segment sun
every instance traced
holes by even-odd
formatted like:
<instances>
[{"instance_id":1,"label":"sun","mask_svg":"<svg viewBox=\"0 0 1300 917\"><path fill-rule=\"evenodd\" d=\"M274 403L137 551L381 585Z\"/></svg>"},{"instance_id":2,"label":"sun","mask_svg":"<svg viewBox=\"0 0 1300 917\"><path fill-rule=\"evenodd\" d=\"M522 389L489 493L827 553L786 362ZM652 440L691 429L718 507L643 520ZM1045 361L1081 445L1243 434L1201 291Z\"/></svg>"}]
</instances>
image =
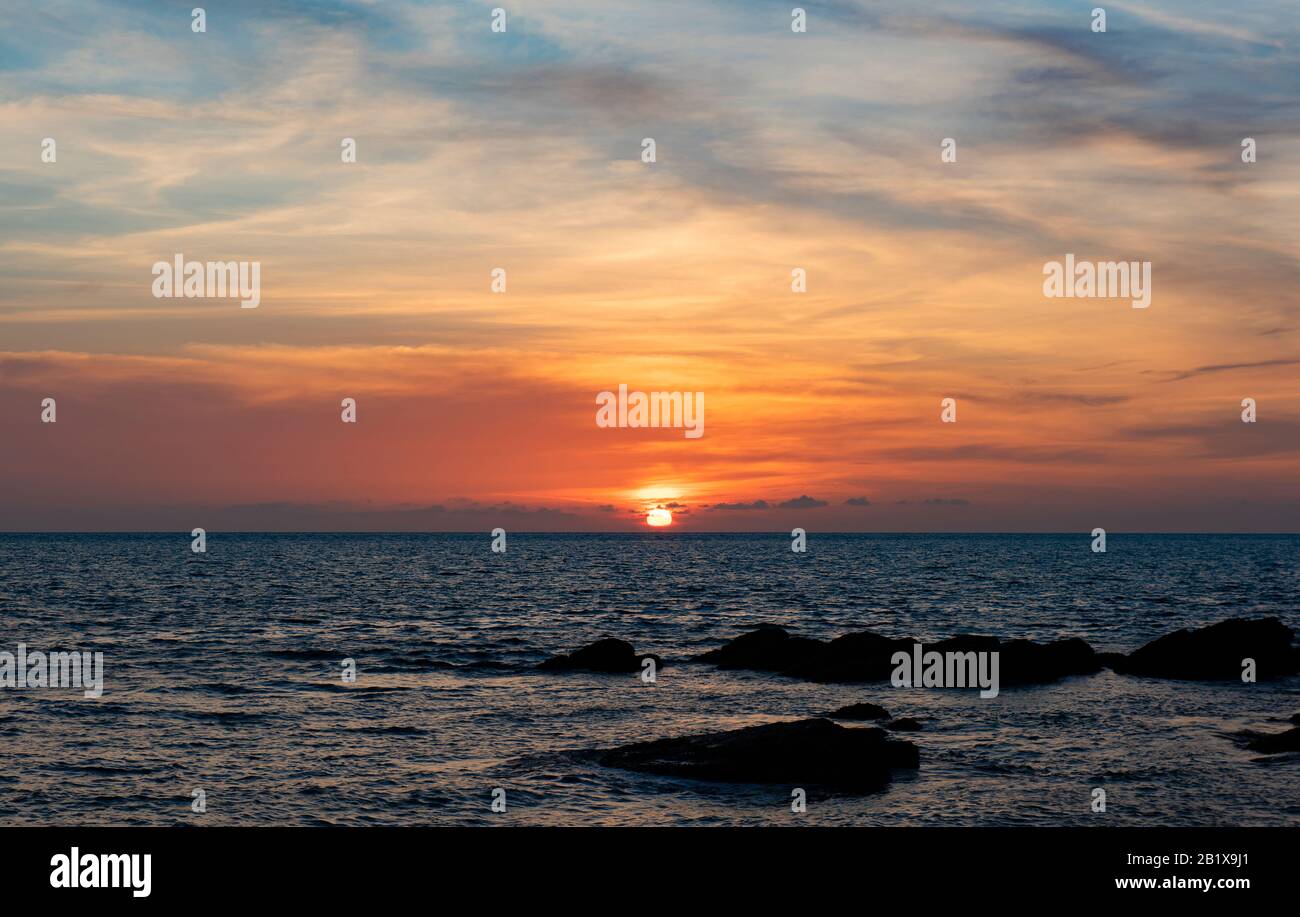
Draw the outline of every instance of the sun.
<instances>
[{"instance_id":1,"label":"sun","mask_svg":"<svg viewBox=\"0 0 1300 917\"><path fill-rule=\"evenodd\" d=\"M672 514L669 510L661 508L656 508L649 511L646 517L646 521L649 526L656 527L663 527L672 524Z\"/></svg>"}]
</instances>

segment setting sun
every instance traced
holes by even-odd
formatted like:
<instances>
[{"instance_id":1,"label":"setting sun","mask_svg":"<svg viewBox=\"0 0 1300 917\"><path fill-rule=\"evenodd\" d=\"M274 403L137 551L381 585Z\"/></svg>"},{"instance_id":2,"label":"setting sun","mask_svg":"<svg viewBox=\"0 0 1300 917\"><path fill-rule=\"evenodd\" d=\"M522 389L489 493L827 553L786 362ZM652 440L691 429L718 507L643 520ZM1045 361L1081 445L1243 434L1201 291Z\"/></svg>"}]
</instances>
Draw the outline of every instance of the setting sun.
<instances>
[{"instance_id":1,"label":"setting sun","mask_svg":"<svg viewBox=\"0 0 1300 917\"><path fill-rule=\"evenodd\" d=\"M646 518L647 524L653 527L663 527L672 524L672 515L669 510L661 508L656 508L649 511Z\"/></svg>"}]
</instances>

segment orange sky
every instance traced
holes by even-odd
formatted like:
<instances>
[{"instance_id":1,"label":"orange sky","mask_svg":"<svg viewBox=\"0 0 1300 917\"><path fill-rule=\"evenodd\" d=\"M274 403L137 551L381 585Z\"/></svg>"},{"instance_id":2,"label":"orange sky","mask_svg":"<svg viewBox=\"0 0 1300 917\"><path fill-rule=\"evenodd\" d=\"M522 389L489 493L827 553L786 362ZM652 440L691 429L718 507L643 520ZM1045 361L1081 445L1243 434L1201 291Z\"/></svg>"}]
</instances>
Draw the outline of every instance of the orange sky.
<instances>
[{"instance_id":1,"label":"orange sky","mask_svg":"<svg viewBox=\"0 0 1300 917\"><path fill-rule=\"evenodd\" d=\"M734 4L666 4L657 16L614 3L523 6L498 42L477 16L393 3L318 21L310 8L216 19L200 37L164 7L121 10L111 29L79 31L5 12L4 33L31 37L0 98L0 475L0 529L633 529L651 506L673 505L678 530L1295 530L1300 498L1300 357L1296 317L1300 151L1294 114L1298 46L1262 14L1227 29L1175 5L1115 8L1107 35L1093 35L1067 6L1015 12L826 12L803 36ZM1042 264L1070 252L1082 259L1152 261L1154 298L1146 311L1120 300L1044 298ZM180 252L195 260L260 260L263 302L152 298L150 265ZM595 394L623 383L639 391L704 391L706 434L596 427ZM358 399L358 424L340 423L341 398ZM358 162L340 163L340 137L357 138ZM1259 162L1240 162L1243 136L1258 137ZM1242 397L1257 399L1259 423L1240 423ZM58 423L39 422L43 397L57 398ZM958 162L940 162L941 138L957 138ZM958 400L958 422L940 423L942 398ZM489 291L492 268L508 270L507 293ZM57 163L40 161L43 137L58 139ZM640 161L642 137L656 138L658 162ZM790 291L794 267L807 269L808 293Z\"/></svg>"}]
</instances>

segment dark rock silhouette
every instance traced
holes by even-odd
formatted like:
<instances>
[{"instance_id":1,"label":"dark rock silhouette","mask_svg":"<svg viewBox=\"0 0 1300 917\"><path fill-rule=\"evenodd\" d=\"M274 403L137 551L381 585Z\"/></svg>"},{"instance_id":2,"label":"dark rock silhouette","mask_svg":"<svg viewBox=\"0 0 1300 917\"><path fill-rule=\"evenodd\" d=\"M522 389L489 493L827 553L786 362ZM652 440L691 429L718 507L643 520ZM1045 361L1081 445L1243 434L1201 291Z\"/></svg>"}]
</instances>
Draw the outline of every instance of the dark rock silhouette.
<instances>
[{"instance_id":1,"label":"dark rock silhouette","mask_svg":"<svg viewBox=\"0 0 1300 917\"><path fill-rule=\"evenodd\" d=\"M1252 658L1256 663L1256 677L1261 680L1286 676L1300 671L1300 653L1292 646L1294 633L1278 619L1272 617L1260 619L1232 619L1199 629L1185 629L1162 636L1126 656L1117 656L1107 660L1114 670L1126 674L1163 678L1197 680L1241 679L1243 659Z\"/></svg>"},{"instance_id":2,"label":"dark rock silhouette","mask_svg":"<svg viewBox=\"0 0 1300 917\"><path fill-rule=\"evenodd\" d=\"M768 625L732 640L722 647L695 657L695 661L712 663L726 669L746 669L776 672L797 678L826 683L852 683L888 680L894 671L893 655L900 651L911 653L916 641L910 638L888 638L870 631L845 634L827 642L791 635L781 627ZM1026 640L1001 641L991 636L963 635L923 646L925 652L999 652L999 681L1002 686L1053 682L1068 675L1091 674L1102 669L1100 658L1087 643L1076 638L1042 645Z\"/></svg>"},{"instance_id":3,"label":"dark rock silhouette","mask_svg":"<svg viewBox=\"0 0 1300 917\"><path fill-rule=\"evenodd\" d=\"M906 638L896 639L888 638L872 632L857 632L839 636L826 643L811 641L821 647L816 654L807 656L786 670L786 674L812 681L827 683L849 683L888 680L895 667L891 660L896 651L911 651L914 641Z\"/></svg>"},{"instance_id":4,"label":"dark rock silhouette","mask_svg":"<svg viewBox=\"0 0 1300 917\"><path fill-rule=\"evenodd\" d=\"M1294 633L1277 618L1231 619L1203 628L1181 630L1156 639L1132 653L1098 653L1084 640L1073 638L1042 644L1022 639L1003 641L991 636L962 635L923 645L924 652L999 652L999 686L1051 683L1067 676L1092 674L1107 666L1122 674L1196 680L1240 678L1244 658L1255 659L1257 679L1269 679L1300 673L1300 648L1293 646ZM894 671L893 656L897 651L911 652L916 641L910 638L888 638L870 631L845 634L829 641L793 636L777 625L764 625L692 660L715 664L721 668L766 671L817 682L850 683L888 680Z\"/></svg>"},{"instance_id":5,"label":"dark rock silhouette","mask_svg":"<svg viewBox=\"0 0 1300 917\"><path fill-rule=\"evenodd\" d=\"M840 720L850 720L857 721L887 719L891 716L886 709L878 705L870 703L858 703L842 707L826 715L829 719Z\"/></svg>"},{"instance_id":6,"label":"dark rock silhouette","mask_svg":"<svg viewBox=\"0 0 1300 917\"><path fill-rule=\"evenodd\" d=\"M1043 644L1024 639L1015 639L1004 642L992 637L963 635L924 646L925 651L950 652L999 652L1000 686L1008 686L1050 683L1069 676L1097 673L1103 667L1098 655L1089 644L1078 638L1071 638Z\"/></svg>"},{"instance_id":7,"label":"dark rock silhouette","mask_svg":"<svg viewBox=\"0 0 1300 917\"><path fill-rule=\"evenodd\" d=\"M919 767L919 755L915 744L889 737L885 731L874 727L845 727L820 718L753 726L735 730L636 743L601 752L596 759L604 766L656 774L702 780L755 783L775 783L793 787L815 785L862 790L877 789L888 783L892 769L913 769Z\"/></svg>"},{"instance_id":8,"label":"dark rock silhouette","mask_svg":"<svg viewBox=\"0 0 1300 917\"><path fill-rule=\"evenodd\" d=\"M1300 713L1296 713L1289 718L1289 722L1300 725Z\"/></svg>"},{"instance_id":9,"label":"dark rock silhouette","mask_svg":"<svg viewBox=\"0 0 1300 917\"><path fill-rule=\"evenodd\" d=\"M1261 734L1255 733L1243 733L1241 737L1250 739L1246 742L1246 748L1266 754L1300 751L1300 727L1295 727L1280 733Z\"/></svg>"},{"instance_id":10,"label":"dark rock silhouette","mask_svg":"<svg viewBox=\"0 0 1300 917\"><path fill-rule=\"evenodd\" d=\"M1102 667L1117 670L1116 666L1122 664L1127 657L1124 653L1116 652L1096 652L1096 658Z\"/></svg>"},{"instance_id":11,"label":"dark rock silhouette","mask_svg":"<svg viewBox=\"0 0 1300 917\"><path fill-rule=\"evenodd\" d=\"M546 660L539 665L539 669L551 671L572 671L576 670L609 673L623 673L636 672L642 670L642 659L653 658L657 667L662 667L662 660L656 655L645 653L637 654L631 644L622 640L611 638L604 638L567 655L558 655Z\"/></svg>"},{"instance_id":12,"label":"dark rock silhouette","mask_svg":"<svg viewBox=\"0 0 1300 917\"><path fill-rule=\"evenodd\" d=\"M921 723L915 719L910 717L900 717L893 719L884 725L884 728L893 731L920 731L922 727Z\"/></svg>"},{"instance_id":13,"label":"dark rock silhouette","mask_svg":"<svg viewBox=\"0 0 1300 917\"><path fill-rule=\"evenodd\" d=\"M719 649L707 652L698 657L699 661L712 663L723 669L742 669L764 671L784 671L808 661L822 652L824 645L819 641L806 638L792 637L784 628L773 625L766 625L734 639Z\"/></svg>"}]
</instances>

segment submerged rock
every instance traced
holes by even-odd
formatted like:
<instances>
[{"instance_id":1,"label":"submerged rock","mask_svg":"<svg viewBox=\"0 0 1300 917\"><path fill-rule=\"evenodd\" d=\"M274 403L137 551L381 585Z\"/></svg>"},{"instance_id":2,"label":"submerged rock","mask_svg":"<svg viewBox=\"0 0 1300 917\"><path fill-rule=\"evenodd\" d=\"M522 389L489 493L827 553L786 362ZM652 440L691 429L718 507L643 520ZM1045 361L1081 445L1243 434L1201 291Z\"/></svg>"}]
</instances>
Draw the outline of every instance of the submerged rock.
<instances>
[{"instance_id":1,"label":"submerged rock","mask_svg":"<svg viewBox=\"0 0 1300 917\"><path fill-rule=\"evenodd\" d=\"M895 652L911 653L917 641L910 638L890 638L868 631L845 634L827 642L792 636L782 628L769 625L736 638L722 647L696 657L696 661L713 663L722 668L769 671L807 680L826 683L852 683L888 681L896 668L893 660ZM922 645L925 652L999 652L999 684L1008 685L1050 683L1066 676L1095 673L1102 668L1101 658L1085 641L1075 638L1042 645L1026 640L1001 641L991 636L962 635L947 640Z\"/></svg>"},{"instance_id":2,"label":"submerged rock","mask_svg":"<svg viewBox=\"0 0 1300 917\"><path fill-rule=\"evenodd\" d=\"M641 671L643 659L653 658L657 667L662 667L662 660L657 656L646 653L638 654L629 642L613 638L604 638L567 655L557 655L539 664L538 669L552 671L572 671L576 670L609 673L627 673Z\"/></svg>"},{"instance_id":3,"label":"submerged rock","mask_svg":"<svg viewBox=\"0 0 1300 917\"><path fill-rule=\"evenodd\" d=\"M1128 655L1109 658L1109 663L1114 670L1126 674L1164 678L1196 680L1239 679L1243 671L1243 659L1255 659L1257 679L1277 678L1300 672L1300 653L1292 646L1294 633L1274 617L1260 619L1232 619L1198 629L1185 629L1160 637Z\"/></svg>"},{"instance_id":4,"label":"submerged rock","mask_svg":"<svg viewBox=\"0 0 1300 917\"><path fill-rule=\"evenodd\" d=\"M915 719L910 717L900 717L893 719L884 725L884 728L893 731L920 731L922 727L921 723Z\"/></svg>"},{"instance_id":5,"label":"submerged rock","mask_svg":"<svg viewBox=\"0 0 1300 917\"><path fill-rule=\"evenodd\" d=\"M755 726L734 730L636 743L601 752L597 759L603 766L691 779L751 783L777 783L789 786L816 785L858 789L876 789L888 783L892 769L913 769L919 767L919 754L914 744L889 737L885 731L874 727L842 727L823 717Z\"/></svg>"},{"instance_id":6,"label":"submerged rock","mask_svg":"<svg viewBox=\"0 0 1300 917\"><path fill-rule=\"evenodd\" d=\"M829 719L859 721L883 719L887 719L891 716L886 709L878 705L870 703L858 703L842 707L826 715Z\"/></svg>"}]
</instances>

